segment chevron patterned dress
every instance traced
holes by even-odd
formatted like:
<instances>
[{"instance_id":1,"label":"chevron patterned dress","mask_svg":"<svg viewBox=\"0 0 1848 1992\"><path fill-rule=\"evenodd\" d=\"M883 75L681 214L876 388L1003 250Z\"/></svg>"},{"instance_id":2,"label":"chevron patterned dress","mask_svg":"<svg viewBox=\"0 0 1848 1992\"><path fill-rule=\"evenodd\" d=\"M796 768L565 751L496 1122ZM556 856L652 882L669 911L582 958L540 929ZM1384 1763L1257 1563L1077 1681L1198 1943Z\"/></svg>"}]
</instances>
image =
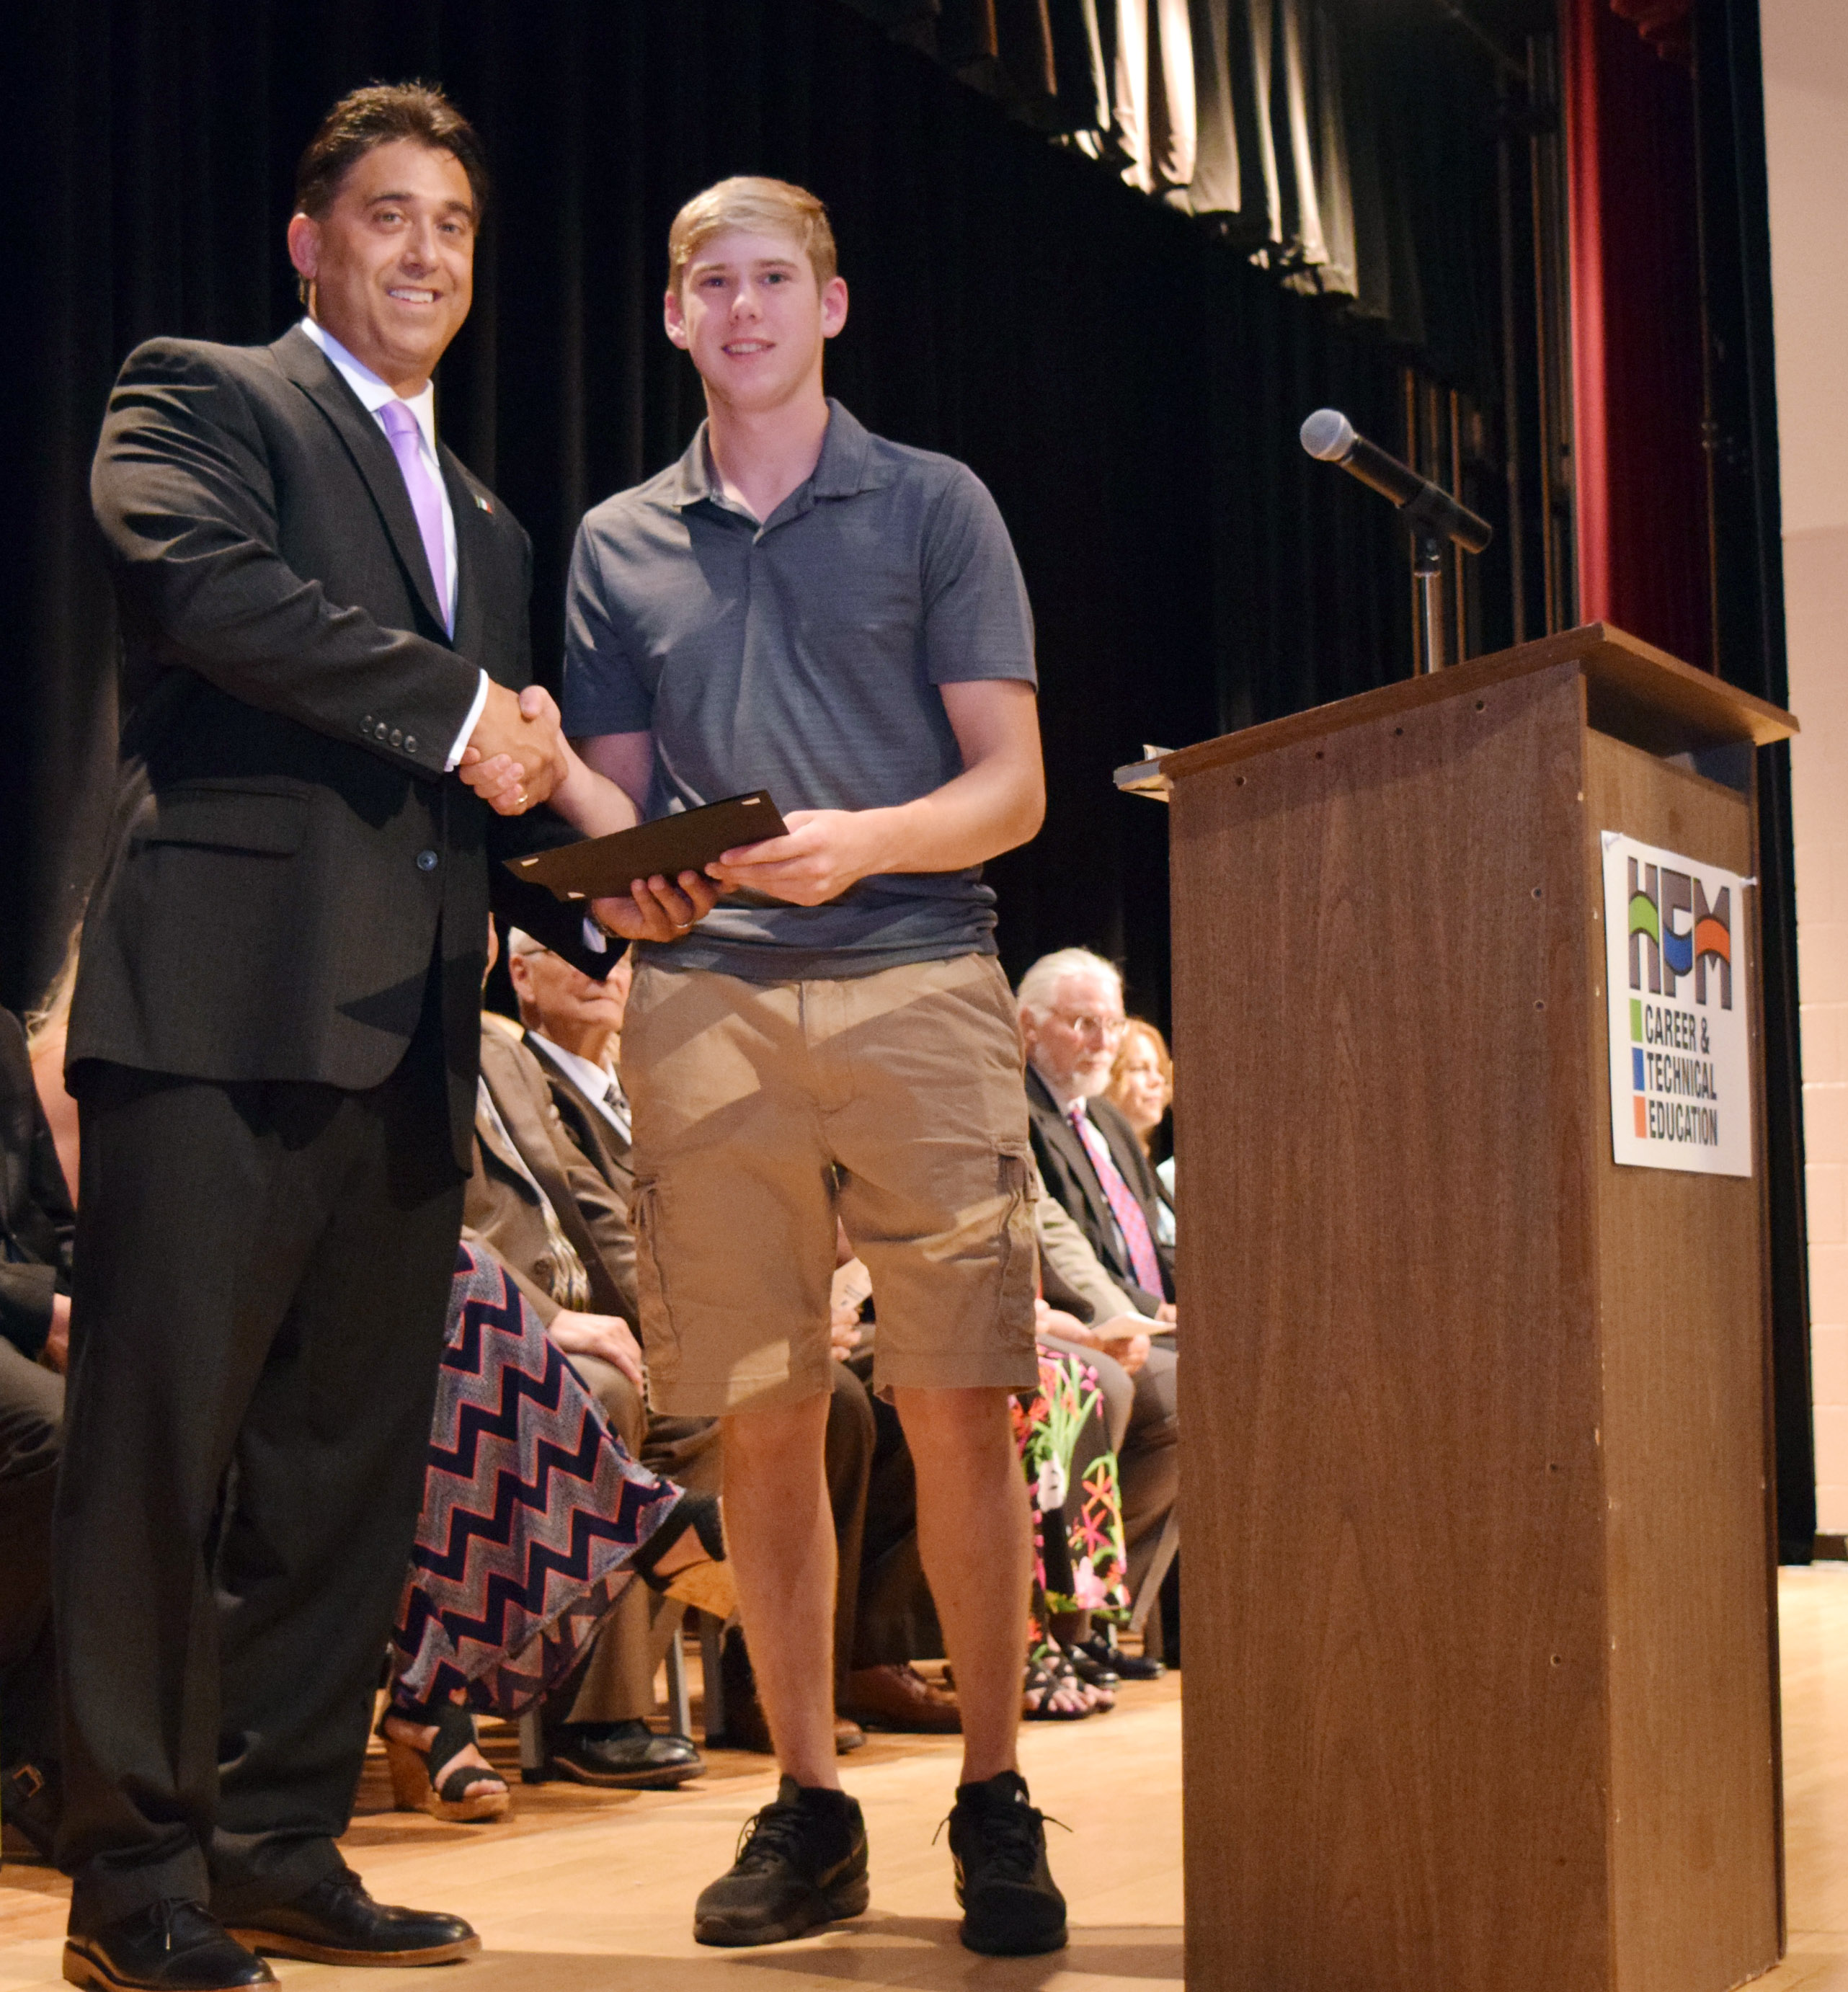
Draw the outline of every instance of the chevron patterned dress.
<instances>
[{"instance_id":1,"label":"chevron patterned dress","mask_svg":"<svg viewBox=\"0 0 1848 1992\"><path fill-rule=\"evenodd\" d=\"M476 1708L515 1716L571 1669L629 1578L629 1561L678 1501L681 1489L636 1463L506 1271L487 1254L459 1246L419 1525L394 1630L397 1702L424 1704L462 1693Z\"/></svg>"}]
</instances>

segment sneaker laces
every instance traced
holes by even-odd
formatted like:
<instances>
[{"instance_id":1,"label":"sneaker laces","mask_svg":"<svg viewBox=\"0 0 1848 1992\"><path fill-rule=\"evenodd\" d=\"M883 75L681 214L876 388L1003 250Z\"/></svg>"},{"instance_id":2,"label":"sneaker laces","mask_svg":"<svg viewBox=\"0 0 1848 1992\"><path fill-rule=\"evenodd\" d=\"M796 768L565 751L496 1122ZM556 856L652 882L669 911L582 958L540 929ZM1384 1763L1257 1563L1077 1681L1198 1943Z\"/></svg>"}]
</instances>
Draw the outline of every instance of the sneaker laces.
<instances>
[{"instance_id":1,"label":"sneaker laces","mask_svg":"<svg viewBox=\"0 0 1848 1992\"><path fill-rule=\"evenodd\" d=\"M1044 1846L1044 1827L1049 1823L1069 1833L1070 1827L1024 1800L969 1808L982 1839L984 1855L991 1878L1004 1881L1031 1881L1036 1876ZM940 1823L933 1841L933 1847L953 1817L953 1813Z\"/></svg>"},{"instance_id":2,"label":"sneaker laces","mask_svg":"<svg viewBox=\"0 0 1848 1992\"><path fill-rule=\"evenodd\" d=\"M765 1806L747 1820L741 1831L735 1855L735 1871L746 1874L764 1871L779 1864L798 1865L807 1845L804 1814L802 1807L776 1801Z\"/></svg>"}]
</instances>

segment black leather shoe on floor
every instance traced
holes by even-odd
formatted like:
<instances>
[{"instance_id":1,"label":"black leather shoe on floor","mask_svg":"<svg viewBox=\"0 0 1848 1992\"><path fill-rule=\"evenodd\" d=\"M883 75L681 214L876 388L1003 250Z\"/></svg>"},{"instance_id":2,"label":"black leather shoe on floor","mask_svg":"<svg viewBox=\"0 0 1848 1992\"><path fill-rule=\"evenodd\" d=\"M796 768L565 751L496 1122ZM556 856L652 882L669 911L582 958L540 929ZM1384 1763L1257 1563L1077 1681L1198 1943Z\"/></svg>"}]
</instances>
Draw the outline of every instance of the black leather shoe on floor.
<instances>
[{"instance_id":1,"label":"black leather shoe on floor","mask_svg":"<svg viewBox=\"0 0 1848 1992\"><path fill-rule=\"evenodd\" d=\"M1066 1943L1066 1905L1050 1875L1045 1848L1044 1815L1031 1805L1025 1779L1010 1770L982 1782L960 1786L948 1823L957 1897L965 1912L960 1935L964 1946L987 1956L1034 1954L1059 1949Z\"/></svg>"},{"instance_id":2,"label":"black leather shoe on floor","mask_svg":"<svg viewBox=\"0 0 1848 1992\"><path fill-rule=\"evenodd\" d=\"M201 1904L188 1899L169 1898L117 1919L93 1934L68 1936L63 1958L63 1977L73 1985L104 1988L104 1992L243 1992L245 1987L274 1986L277 1982L266 1963L231 1936Z\"/></svg>"},{"instance_id":3,"label":"black leather shoe on floor","mask_svg":"<svg viewBox=\"0 0 1848 1992\"><path fill-rule=\"evenodd\" d=\"M1104 1635L1096 1634L1071 1649L1075 1656L1081 1653L1102 1666L1113 1670L1121 1681L1141 1682L1161 1679L1167 1670L1161 1661L1125 1653Z\"/></svg>"},{"instance_id":4,"label":"black leather shoe on floor","mask_svg":"<svg viewBox=\"0 0 1848 1992\"><path fill-rule=\"evenodd\" d=\"M755 1815L743 1829L734 1867L701 1892L696 1903L694 1936L700 1943L724 1946L754 1946L786 1940L820 1925L862 1913L869 1902L867 1844L861 1806L846 1794L830 1789L800 1787L787 1775L781 1779L777 1799Z\"/></svg>"},{"instance_id":5,"label":"black leather shoe on floor","mask_svg":"<svg viewBox=\"0 0 1848 1992\"><path fill-rule=\"evenodd\" d=\"M344 1868L288 1902L237 1919L230 1933L253 1951L328 1964L387 1966L432 1965L479 1953L481 1941L469 1924L457 1916L379 1905L369 1895L356 1873Z\"/></svg>"},{"instance_id":6,"label":"black leather shoe on floor","mask_svg":"<svg viewBox=\"0 0 1848 1992\"><path fill-rule=\"evenodd\" d=\"M562 1726L554 1734L545 1773L598 1787L638 1789L671 1788L704 1773L705 1762L689 1739L677 1734L657 1734L641 1719L620 1722Z\"/></svg>"}]
</instances>

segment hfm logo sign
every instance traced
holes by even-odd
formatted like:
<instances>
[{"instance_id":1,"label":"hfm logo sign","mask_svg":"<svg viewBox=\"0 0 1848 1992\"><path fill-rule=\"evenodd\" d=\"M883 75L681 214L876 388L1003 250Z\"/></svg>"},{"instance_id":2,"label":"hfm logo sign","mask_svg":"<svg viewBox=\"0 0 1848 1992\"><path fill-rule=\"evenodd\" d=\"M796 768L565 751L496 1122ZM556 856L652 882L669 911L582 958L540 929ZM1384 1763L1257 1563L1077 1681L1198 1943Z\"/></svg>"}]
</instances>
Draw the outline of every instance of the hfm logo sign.
<instances>
[{"instance_id":1,"label":"hfm logo sign","mask_svg":"<svg viewBox=\"0 0 1848 1992\"><path fill-rule=\"evenodd\" d=\"M1740 1176L1751 1175L1753 1092L1749 1022L1747 878L1613 831L1601 832L1613 1157L1617 1164Z\"/></svg>"},{"instance_id":2,"label":"hfm logo sign","mask_svg":"<svg viewBox=\"0 0 1848 1992\"><path fill-rule=\"evenodd\" d=\"M1633 855L1627 859L1628 888L1628 987L1637 991L1646 987L1652 994L1676 997L1679 978L1693 975L1695 1003L1705 1005L1708 1000L1709 964L1714 964L1720 1008L1730 1011L1733 1005L1730 887L1722 887L1710 907L1703 881L1684 872L1638 861Z\"/></svg>"}]
</instances>

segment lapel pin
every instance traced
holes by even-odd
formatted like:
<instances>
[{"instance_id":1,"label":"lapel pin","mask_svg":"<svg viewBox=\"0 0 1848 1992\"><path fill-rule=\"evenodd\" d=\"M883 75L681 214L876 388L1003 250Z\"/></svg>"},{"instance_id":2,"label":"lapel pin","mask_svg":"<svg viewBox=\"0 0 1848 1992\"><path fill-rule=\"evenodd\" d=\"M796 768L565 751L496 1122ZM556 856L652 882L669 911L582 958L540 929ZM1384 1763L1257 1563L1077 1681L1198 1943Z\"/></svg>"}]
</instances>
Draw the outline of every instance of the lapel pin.
<instances>
[{"instance_id":1,"label":"lapel pin","mask_svg":"<svg viewBox=\"0 0 1848 1992\"><path fill-rule=\"evenodd\" d=\"M485 513L492 513L493 506L488 498L478 493L474 494L475 502L479 508Z\"/></svg>"}]
</instances>

